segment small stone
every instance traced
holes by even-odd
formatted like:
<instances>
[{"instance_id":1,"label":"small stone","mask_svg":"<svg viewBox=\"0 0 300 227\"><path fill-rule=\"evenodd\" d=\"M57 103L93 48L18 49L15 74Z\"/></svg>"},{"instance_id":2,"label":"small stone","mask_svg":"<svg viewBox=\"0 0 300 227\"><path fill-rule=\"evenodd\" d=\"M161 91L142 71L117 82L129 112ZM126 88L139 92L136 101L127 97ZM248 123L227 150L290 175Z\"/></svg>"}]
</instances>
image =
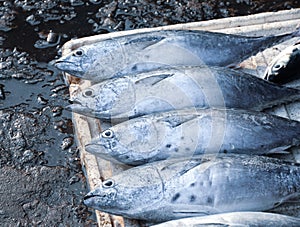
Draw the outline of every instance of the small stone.
<instances>
[{"instance_id":1,"label":"small stone","mask_svg":"<svg viewBox=\"0 0 300 227\"><path fill-rule=\"evenodd\" d=\"M48 102L48 100L39 95L37 98L39 104L46 105Z\"/></svg>"},{"instance_id":2,"label":"small stone","mask_svg":"<svg viewBox=\"0 0 300 227\"><path fill-rule=\"evenodd\" d=\"M2 84L0 84L0 100L5 100L6 96L5 95L4 85Z\"/></svg>"},{"instance_id":3,"label":"small stone","mask_svg":"<svg viewBox=\"0 0 300 227\"><path fill-rule=\"evenodd\" d=\"M73 141L74 141L73 137L67 137L63 139L61 147L64 151L65 150L69 148L73 145Z\"/></svg>"},{"instance_id":4,"label":"small stone","mask_svg":"<svg viewBox=\"0 0 300 227\"><path fill-rule=\"evenodd\" d=\"M49 43L57 43L58 39L58 35L51 30L50 31L47 37L46 41Z\"/></svg>"},{"instance_id":5,"label":"small stone","mask_svg":"<svg viewBox=\"0 0 300 227\"><path fill-rule=\"evenodd\" d=\"M75 175L69 179L70 186L71 185L75 183L80 181L80 179L78 175Z\"/></svg>"}]
</instances>

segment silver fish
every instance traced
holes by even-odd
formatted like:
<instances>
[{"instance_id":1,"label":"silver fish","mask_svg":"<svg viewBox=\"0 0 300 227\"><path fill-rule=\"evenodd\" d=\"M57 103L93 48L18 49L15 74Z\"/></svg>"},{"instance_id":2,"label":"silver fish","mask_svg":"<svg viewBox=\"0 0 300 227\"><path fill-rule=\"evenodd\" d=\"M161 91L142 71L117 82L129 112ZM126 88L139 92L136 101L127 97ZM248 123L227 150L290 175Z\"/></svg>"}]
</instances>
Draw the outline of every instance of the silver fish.
<instances>
[{"instance_id":1,"label":"silver fish","mask_svg":"<svg viewBox=\"0 0 300 227\"><path fill-rule=\"evenodd\" d=\"M267 68L265 72L264 79L268 80L269 81L281 84L283 84L291 81L300 78L300 43L296 43L296 44L288 47L281 52L275 57Z\"/></svg>"},{"instance_id":2,"label":"silver fish","mask_svg":"<svg viewBox=\"0 0 300 227\"><path fill-rule=\"evenodd\" d=\"M264 80L245 73L234 70L218 67L199 67L182 67L162 69L135 75L126 76L105 81L94 85L84 90L72 99L73 104L67 107L75 112L102 119L119 118L130 118L152 113L192 107L221 107L260 110L276 105L296 100L300 98L300 90L289 88L270 83Z\"/></svg>"},{"instance_id":3,"label":"silver fish","mask_svg":"<svg viewBox=\"0 0 300 227\"><path fill-rule=\"evenodd\" d=\"M85 146L87 151L108 160L116 161L131 165L139 165L151 162L170 158L185 157L206 153L231 153L264 154L281 152L289 147L299 145L300 133L300 122L263 113L229 109L187 109L154 114L132 119L116 125L102 132L99 136L92 139L90 143Z\"/></svg>"},{"instance_id":4,"label":"silver fish","mask_svg":"<svg viewBox=\"0 0 300 227\"><path fill-rule=\"evenodd\" d=\"M213 215L198 217L186 218L182 219L174 220L160 224L151 226L152 227L213 227L257 227L261 226L268 227L299 227L300 223L300 218L277 214L262 212L231 212L229 213L225 213Z\"/></svg>"},{"instance_id":5,"label":"silver fish","mask_svg":"<svg viewBox=\"0 0 300 227\"><path fill-rule=\"evenodd\" d=\"M278 159L261 156L252 156L231 154L207 155L184 159L172 159L148 164L132 168L108 179L87 194L84 198L85 204L98 210L130 218L145 220L152 222L162 222L181 218L239 211L265 211L291 200L298 201L300 189L300 168L298 164L285 162Z\"/></svg>"},{"instance_id":6,"label":"silver fish","mask_svg":"<svg viewBox=\"0 0 300 227\"><path fill-rule=\"evenodd\" d=\"M57 68L69 73L74 76L94 81L101 81L122 75L152 70L166 66L191 65L204 65L225 66L238 63L254 54L275 44L300 35L299 29L293 33L276 36L256 37L249 37L219 33L203 31L174 30L164 31L161 30L148 33L133 34L106 40L80 47L69 54L58 59L54 64Z\"/></svg>"}]
</instances>

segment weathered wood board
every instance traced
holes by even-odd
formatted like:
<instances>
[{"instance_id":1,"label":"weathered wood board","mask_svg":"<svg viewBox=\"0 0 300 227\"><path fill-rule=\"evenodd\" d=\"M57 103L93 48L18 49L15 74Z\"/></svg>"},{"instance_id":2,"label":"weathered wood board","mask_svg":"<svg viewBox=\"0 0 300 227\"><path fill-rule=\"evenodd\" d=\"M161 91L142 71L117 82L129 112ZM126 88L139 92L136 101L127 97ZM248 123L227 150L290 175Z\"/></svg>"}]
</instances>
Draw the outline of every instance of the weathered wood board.
<instances>
[{"instance_id":1,"label":"weathered wood board","mask_svg":"<svg viewBox=\"0 0 300 227\"><path fill-rule=\"evenodd\" d=\"M234 34L240 34L252 36L257 36L273 34L280 34L294 31L296 27L300 24L300 9L289 10L272 13L263 13L254 15L213 20L201 22L197 22L160 27L118 32L82 38L70 41L65 44L62 49L64 55L77 48L83 45L106 39L124 35L142 32L150 32L155 30L168 29L192 29L216 31ZM75 126L75 132L77 139L77 144L80 150L82 163L85 169L90 189L92 189L104 179L108 178L112 175L124 170L129 167L119 165L100 159L85 151L84 145L89 142L91 138L99 134L100 130L109 126L109 124L103 124L98 120L73 113L73 122ZM261 78L269 62L283 49L287 46L296 42L299 38L292 39L261 52L243 62L240 69ZM129 220L124 220L121 217L113 216L97 211L96 214L99 226L140 226L137 222ZM300 120L300 103L293 103L285 105L269 110L268 112L292 119ZM75 79L68 75L68 81L70 85L70 92L71 96L82 89L89 86L91 82ZM290 158L300 162L300 153L297 149ZM300 81L296 81L286 86L300 87Z\"/></svg>"}]
</instances>

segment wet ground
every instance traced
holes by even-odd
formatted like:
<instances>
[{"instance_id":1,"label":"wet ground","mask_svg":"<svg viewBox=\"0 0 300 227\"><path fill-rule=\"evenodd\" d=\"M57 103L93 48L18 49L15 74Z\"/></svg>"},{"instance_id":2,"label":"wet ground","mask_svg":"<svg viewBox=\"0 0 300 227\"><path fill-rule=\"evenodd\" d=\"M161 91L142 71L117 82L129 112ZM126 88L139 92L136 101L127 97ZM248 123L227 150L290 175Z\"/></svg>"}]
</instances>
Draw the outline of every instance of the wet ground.
<instances>
[{"instance_id":1,"label":"wet ground","mask_svg":"<svg viewBox=\"0 0 300 227\"><path fill-rule=\"evenodd\" d=\"M280 10L300 7L300 1L236 0L220 1L183 1L169 0L165 1L127 0L119 1L103 0L46 0L42 1L28 0L0 0L0 181L0 214L1 226L95 226L95 219L91 211L82 204L82 198L88 189L80 163L78 151L74 142L73 128L70 113L64 110L69 98L68 89L63 80L63 75L47 63L59 56L59 48L68 40L75 38L116 31L173 24L263 12Z\"/></svg>"}]
</instances>

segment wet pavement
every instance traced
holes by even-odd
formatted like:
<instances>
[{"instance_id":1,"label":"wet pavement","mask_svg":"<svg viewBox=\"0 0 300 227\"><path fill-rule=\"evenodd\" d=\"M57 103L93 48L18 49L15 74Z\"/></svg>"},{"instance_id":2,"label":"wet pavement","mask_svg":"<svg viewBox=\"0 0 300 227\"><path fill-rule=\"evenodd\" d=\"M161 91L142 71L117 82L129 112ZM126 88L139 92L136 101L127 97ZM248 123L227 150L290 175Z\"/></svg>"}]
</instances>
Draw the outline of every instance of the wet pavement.
<instances>
[{"instance_id":1,"label":"wet pavement","mask_svg":"<svg viewBox=\"0 0 300 227\"><path fill-rule=\"evenodd\" d=\"M80 164L79 153L74 142L73 128L70 113L63 108L68 104L69 92L64 82L63 75L47 63L59 56L59 48L68 40L81 37L116 31L147 27L151 27L219 18L300 7L300 1L254 1L249 0L211 1L181 1L171 0L163 1L127 0L121 1L89 0L46 0L42 1L28 0L0 0L0 181L0 218L2 226L96 226L95 219L91 210L82 204L82 197L87 191L86 181Z\"/></svg>"}]
</instances>

